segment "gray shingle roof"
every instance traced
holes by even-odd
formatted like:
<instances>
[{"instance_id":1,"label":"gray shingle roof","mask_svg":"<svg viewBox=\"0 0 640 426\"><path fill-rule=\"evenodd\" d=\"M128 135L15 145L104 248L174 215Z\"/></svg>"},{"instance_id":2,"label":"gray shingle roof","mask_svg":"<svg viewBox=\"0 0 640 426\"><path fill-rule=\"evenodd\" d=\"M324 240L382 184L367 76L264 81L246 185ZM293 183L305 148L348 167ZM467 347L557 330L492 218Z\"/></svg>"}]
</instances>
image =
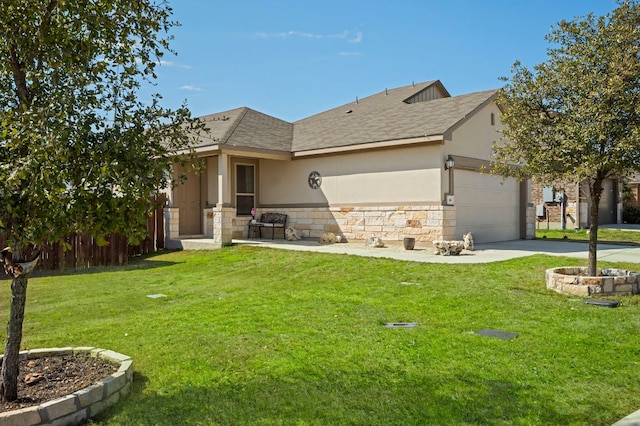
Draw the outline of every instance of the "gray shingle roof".
<instances>
[{"instance_id":1,"label":"gray shingle roof","mask_svg":"<svg viewBox=\"0 0 640 426\"><path fill-rule=\"evenodd\" d=\"M294 123L293 142L293 151L299 151L347 146L444 134L476 109L495 95L496 90L487 91L408 104L403 100L437 82L428 82L386 91L365 98L301 120Z\"/></svg>"},{"instance_id":2,"label":"gray shingle roof","mask_svg":"<svg viewBox=\"0 0 640 426\"><path fill-rule=\"evenodd\" d=\"M238 147L284 151L291 151L293 124L259 112L246 107L242 107L232 110L200 117L211 131L203 136L197 146L198 148L216 145L224 145Z\"/></svg>"},{"instance_id":3,"label":"gray shingle roof","mask_svg":"<svg viewBox=\"0 0 640 426\"><path fill-rule=\"evenodd\" d=\"M290 152L342 147L379 142L400 140L428 136L446 135L479 107L495 97L497 90L492 90L451 97L438 80L384 91L295 122L290 123L245 107L235 109L202 117L211 132L201 138L198 148L219 145ZM404 101L418 93L433 88L444 97L410 104Z\"/></svg>"}]
</instances>

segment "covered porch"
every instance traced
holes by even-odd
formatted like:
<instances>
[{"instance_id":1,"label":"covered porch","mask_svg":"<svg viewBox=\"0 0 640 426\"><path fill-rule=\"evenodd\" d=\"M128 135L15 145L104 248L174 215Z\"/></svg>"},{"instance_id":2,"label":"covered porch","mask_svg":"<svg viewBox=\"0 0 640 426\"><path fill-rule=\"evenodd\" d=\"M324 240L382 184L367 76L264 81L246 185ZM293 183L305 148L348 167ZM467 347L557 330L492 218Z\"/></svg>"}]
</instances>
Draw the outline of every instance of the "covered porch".
<instances>
[{"instance_id":1,"label":"covered porch","mask_svg":"<svg viewBox=\"0 0 640 426\"><path fill-rule=\"evenodd\" d=\"M232 244L232 238L246 238L248 234L248 225L252 218L251 212L258 204L259 170L260 160L289 161L291 156L287 153L236 153L221 149L214 153L207 153L200 157L202 168L199 173L177 164L174 168L174 179L179 180L182 175L187 178L171 191L164 211L166 235L165 243L168 248L180 248L182 241L195 239L206 241L206 247L212 245L219 247Z\"/></svg>"}]
</instances>

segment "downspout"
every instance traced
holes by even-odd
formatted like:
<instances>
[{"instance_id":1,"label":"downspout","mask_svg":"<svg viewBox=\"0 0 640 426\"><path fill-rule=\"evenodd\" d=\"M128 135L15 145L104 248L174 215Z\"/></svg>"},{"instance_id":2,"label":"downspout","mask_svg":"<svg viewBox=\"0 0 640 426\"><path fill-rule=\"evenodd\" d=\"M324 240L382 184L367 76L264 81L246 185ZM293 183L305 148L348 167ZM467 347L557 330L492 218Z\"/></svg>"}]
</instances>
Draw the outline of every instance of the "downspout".
<instances>
[{"instance_id":1,"label":"downspout","mask_svg":"<svg viewBox=\"0 0 640 426\"><path fill-rule=\"evenodd\" d=\"M563 191L560 204L561 210L561 228L562 230L566 230L566 202L567 198L564 192Z\"/></svg>"}]
</instances>

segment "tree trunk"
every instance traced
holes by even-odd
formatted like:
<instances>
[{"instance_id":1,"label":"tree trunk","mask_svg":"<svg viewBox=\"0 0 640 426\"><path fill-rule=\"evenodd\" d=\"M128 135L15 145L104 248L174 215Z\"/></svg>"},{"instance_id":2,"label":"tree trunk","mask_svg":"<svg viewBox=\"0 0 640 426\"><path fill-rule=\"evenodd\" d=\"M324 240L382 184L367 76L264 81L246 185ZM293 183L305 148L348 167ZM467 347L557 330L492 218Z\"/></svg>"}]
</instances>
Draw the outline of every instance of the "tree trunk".
<instances>
[{"instance_id":1,"label":"tree trunk","mask_svg":"<svg viewBox=\"0 0 640 426\"><path fill-rule=\"evenodd\" d=\"M13 401L17 399L17 393L19 366L19 354L22 337L22 330L26 300L26 296L28 279L28 275L19 275L12 278L11 289L11 296L10 315L7 327L7 339L0 374L0 397L5 401Z\"/></svg>"},{"instance_id":2,"label":"tree trunk","mask_svg":"<svg viewBox=\"0 0 640 426\"><path fill-rule=\"evenodd\" d=\"M597 246L598 236L597 238L598 230L598 205L592 202L591 211L591 221L589 229L589 244L588 267L588 276L597 276Z\"/></svg>"},{"instance_id":3,"label":"tree trunk","mask_svg":"<svg viewBox=\"0 0 640 426\"><path fill-rule=\"evenodd\" d=\"M591 276L597 276L597 252L598 232L599 210L599 205L601 196L603 189L603 179L595 179L590 187L591 208L590 215L589 238L588 273Z\"/></svg>"}]
</instances>

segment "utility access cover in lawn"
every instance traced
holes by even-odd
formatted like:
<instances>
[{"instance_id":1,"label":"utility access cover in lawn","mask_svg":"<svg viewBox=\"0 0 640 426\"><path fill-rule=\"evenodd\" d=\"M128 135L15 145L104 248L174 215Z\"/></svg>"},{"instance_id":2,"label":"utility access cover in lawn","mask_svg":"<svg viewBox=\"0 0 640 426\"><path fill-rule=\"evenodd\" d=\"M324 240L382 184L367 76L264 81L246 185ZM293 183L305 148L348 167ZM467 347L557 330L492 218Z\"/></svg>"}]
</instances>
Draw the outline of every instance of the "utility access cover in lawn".
<instances>
[{"instance_id":1,"label":"utility access cover in lawn","mask_svg":"<svg viewBox=\"0 0 640 426\"><path fill-rule=\"evenodd\" d=\"M514 333L496 330L486 328L488 329L483 329L474 333L486 337L491 337L500 339L505 340L511 340L519 336L519 333Z\"/></svg>"},{"instance_id":2,"label":"utility access cover in lawn","mask_svg":"<svg viewBox=\"0 0 640 426\"><path fill-rule=\"evenodd\" d=\"M385 323L385 326L389 328L412 328L417 327L418 323L414 322L406 323L408 322L398 322L394 323Z\"/></svg>"},{"instance_id":3,"label":"utility access cover in lawn","mask_svg":"<svg viewBox=\"0 0 640 426\"><path fill-rule=\"evenodd\" d=\"M584 301L586 302L584 303L597 306L614 308L619 306L620 302L619 301L607 300L589 299Z\"/></svg>"}]
</instances>

